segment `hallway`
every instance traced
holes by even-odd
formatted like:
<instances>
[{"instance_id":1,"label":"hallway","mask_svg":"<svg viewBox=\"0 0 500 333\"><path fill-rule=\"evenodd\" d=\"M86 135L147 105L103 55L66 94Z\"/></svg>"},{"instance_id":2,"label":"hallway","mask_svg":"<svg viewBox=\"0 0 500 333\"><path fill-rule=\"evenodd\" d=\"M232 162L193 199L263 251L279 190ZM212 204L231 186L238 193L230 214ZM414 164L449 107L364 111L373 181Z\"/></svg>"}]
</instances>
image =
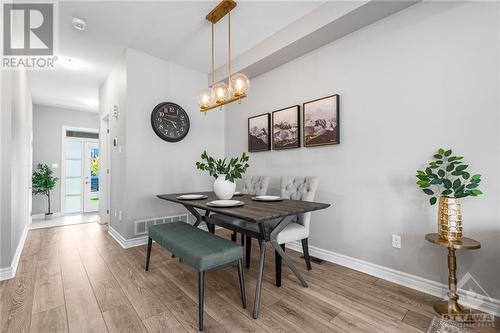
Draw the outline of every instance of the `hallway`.
<instances>
[{"instance_id":1,"label":"hallway","mask_svg":"<svg viewBox=\"0 0 500 333\"><path fill-rule=\"evenodd\" d=\"M86 213L84 214L70 214L62 216L55 217L51 220L37 219L33 219L30 226L30 230L42 228L55 227L86 223L99 222L99 217L98 213Z\"/></svg>"}]
</instances>

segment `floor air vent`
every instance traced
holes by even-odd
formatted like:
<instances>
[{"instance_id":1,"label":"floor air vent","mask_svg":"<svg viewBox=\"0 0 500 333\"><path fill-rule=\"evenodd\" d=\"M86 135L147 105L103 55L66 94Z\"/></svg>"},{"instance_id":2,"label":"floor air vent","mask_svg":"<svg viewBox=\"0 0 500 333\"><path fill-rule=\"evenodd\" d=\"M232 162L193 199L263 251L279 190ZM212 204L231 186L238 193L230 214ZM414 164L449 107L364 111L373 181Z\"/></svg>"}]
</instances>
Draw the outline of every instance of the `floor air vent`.
<instances>
[{"instance_id":1,"label":"floor air vent","mask_svg":"<svg viewBox=\"0 0 500 333\"><path fill-rule=\"evenodd\" d=\"M149 227L154 225L174 222L179 221L190 223L190 214L182 214L178 215L161 217L158 217L134 221L134 225L135 227L134 231L136 236L147 235Z\"/></svg>"}]
</instances>

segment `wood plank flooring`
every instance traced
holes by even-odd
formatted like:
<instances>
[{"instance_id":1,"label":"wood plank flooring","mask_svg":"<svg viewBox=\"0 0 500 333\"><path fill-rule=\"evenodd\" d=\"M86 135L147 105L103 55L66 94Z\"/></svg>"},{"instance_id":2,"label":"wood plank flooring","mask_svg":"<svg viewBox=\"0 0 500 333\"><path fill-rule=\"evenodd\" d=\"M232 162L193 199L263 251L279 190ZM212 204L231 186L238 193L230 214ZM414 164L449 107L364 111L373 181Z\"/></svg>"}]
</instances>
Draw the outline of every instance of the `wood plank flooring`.
<instances>
[{"instance_id":1,"label":"wood plank flooring","mask_svg":"<svg viewBox=\"0 0 500 333\"><path fill-rule=\"evenodd\" d=\"M197 273L174 258L165 250L154 244L149 273L144 271L145 246L123 250L108 234L106 226L92 223L29 231L15 279L0 282L0 314L1 332L198 332L198 314ZM274 286L274 252L267 248L260 316L258 320L253 320L251 315L255 286L257 246L255 240L251 270L245 270L248 309L241 308L236 268L231 268L207 274L205 298L205 331L210 332L425 332L434 314L432 307L435 297L359 272L330 263L313 264L313 271L305 271L305 265L297 252L286 250L311 286L303 289L288 269L283 265L283 281L280 289ZM498 319L495 327L474 329L479 332L500 332ZM228 231L217 231L224 237L229 238Z\"/></svg>"}]
</instances>

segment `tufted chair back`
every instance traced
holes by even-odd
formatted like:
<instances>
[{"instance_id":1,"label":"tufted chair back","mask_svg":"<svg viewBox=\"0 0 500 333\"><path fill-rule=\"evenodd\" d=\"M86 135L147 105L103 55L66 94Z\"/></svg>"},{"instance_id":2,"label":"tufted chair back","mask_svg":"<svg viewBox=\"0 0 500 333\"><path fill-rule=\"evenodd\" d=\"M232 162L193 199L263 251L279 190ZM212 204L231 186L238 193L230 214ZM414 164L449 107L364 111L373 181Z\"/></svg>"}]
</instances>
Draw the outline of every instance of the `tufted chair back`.
<instances>
[{"instance_id":1,"label":"tufted chair back","mask_svg":"<svg viewBox=\"0 0 500 333\"><path fill-rule=\"evenodd\" d=\"M308 201L313 201L319 184L319 180L318 177L281 177L281 197L287 199L299 200ZM298 215L298 219L296 222L304 226L308 231L311 217L311 212Z\"/></svg>"},{"instance_id":2,"label":"tufted chair back","mask_svg":"<svg viewBox=\"0 0 500 333\"><path fill-rule=\"evenodd\" d=\"M266 195L270 179L270 177L266 176L243 176L242 193L246 194L255 195Z\"/></svg>"}]
</instances>

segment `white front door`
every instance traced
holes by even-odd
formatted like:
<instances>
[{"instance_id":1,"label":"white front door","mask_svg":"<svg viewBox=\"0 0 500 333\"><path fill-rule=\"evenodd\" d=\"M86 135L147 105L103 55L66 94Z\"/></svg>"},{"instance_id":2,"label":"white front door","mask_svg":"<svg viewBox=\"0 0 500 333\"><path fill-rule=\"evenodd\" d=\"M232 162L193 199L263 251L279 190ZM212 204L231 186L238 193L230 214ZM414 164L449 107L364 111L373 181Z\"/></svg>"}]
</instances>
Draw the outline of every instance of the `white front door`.
<instances>
[{"instance_id":1,"label":"white front door","mask_svg":"<svg viewBox=\"0 0 500 333\"><path fill-rule=\"evenodd\" d=\"M99 210L99 189L100 185L99 172L99 146L97 142L91 142L85 141L84 144L84 167L83 174L84 182L83 211L85 212L94 212Z\"/></svg>"}]
</instances>

